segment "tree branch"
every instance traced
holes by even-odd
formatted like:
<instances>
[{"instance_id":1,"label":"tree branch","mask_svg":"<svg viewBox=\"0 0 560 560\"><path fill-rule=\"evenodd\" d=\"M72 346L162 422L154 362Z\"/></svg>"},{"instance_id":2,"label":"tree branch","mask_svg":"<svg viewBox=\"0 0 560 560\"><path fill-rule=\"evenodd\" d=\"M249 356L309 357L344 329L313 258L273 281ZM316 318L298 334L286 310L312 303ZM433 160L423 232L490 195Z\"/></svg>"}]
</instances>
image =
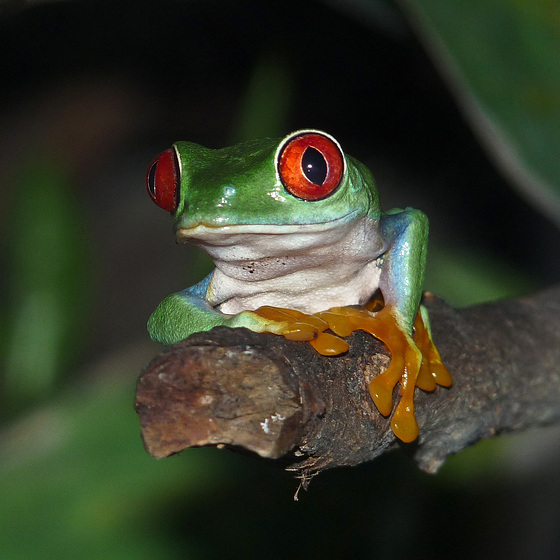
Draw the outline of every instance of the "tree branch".
<instances>
[{"instance_id":1,"label":"tree branch","mask_svg":"<svg viewBox=\"0 0 560 560\"><path fill-rule=\"evenodd\" d=\"M416 411L421 437L413 444L403 444L393 436L388 419L381 416L370 399L367 388L369 382L390 360L382 344L361 331L349 337L350 350L345 356L321 357L306 343L289 341L279 336L223 327L194 335L161 352L145 369L138 382L136 404L146 450L155 457L165 457L191 447L223 444L248 450L262 457L281 460L305 478L323 469L343 465L357 465L398 447L406 449L422 469L434 473L447 457L482 439L506 431L517 431L558 421L560 412L560 286L532 296L455 310L428 293L424 301L429 310L435 342L455 382L450 389L437 388L432 394L416 389Z\"/></svg>"}]
</instances>

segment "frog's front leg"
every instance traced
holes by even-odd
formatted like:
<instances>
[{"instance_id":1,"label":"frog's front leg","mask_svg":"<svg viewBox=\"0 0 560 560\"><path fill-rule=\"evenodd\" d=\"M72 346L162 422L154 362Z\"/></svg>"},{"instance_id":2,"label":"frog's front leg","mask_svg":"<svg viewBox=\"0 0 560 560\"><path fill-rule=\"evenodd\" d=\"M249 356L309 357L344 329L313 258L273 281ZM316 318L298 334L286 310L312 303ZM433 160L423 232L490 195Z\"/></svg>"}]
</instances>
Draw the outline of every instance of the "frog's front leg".
<instances>
[{"instance_id":1,"label":"frog's front leg","mask_svg":"<svg viewBox=\"0 0 560 560\"><path fill-rule=\"evenodd\" d=\"M447 386L451 385L451 377L444 366L431 338L427 311L420 306L425 267L428 224L426 216L418 210L408 209L392 212L382 217L380 227L387 249L382 260L379 287L383 295L384 307L376 311L370 304L363 308L353 306L334 308L309 316L293 310L270 308L261 308L255 312L279 320L284 313L292 316L292 324L279 333L295 340L309 340L316 350L325 355L337 355L349 349L347 343L337 337L345 337L355 330L364 330L385 343L391 355L389 367L371 381L369 390L376 406L383 415L389 416L393 409L393 392L396 385L400 383L401 398L391 420L393 431L402 441L411 442L418 436L418 426L414 412L414 393L416 385L425 390L433 390L437 384ZM328 328L335 336L325 333Z\"/></svg>"},{"instance_id":2,"label":"frog's front leg","mask_svg":"<svg viewBox=\"0 0 560 560\"><path fill-rule=\"evenodd\" d=\"M148 322L148 330L152 340L166 345L170 345L186 338L196 332L207 331L216 326L244 327L257 332L271 332L277 334L287 325L279 321L262 317L251 311L245 311L236 315L224 314L209 304L206 298L209 285L213 272L197 284L165 298L151 315Z\"/></svg>"},{"instance_id":3,"label":"frog's front leg","mask_svg":"<svg viewBox=\"0 0 560 560\"><path fill-rule=\"evenodd\" d=\"M375 327L369 331L387 345L391 354L391 362L386 371L376 377L371 381L369 390L375 404L382 414L389 415L392 409L392 396L395 385L400 382L401 398L391 420L393 430L400 439L406 442L413 441L418 436L418 427L414 412L414 392L423 357L422 352L413 338L413 325L419 309L425 271L428 231L428 221L426 216L418 210L408 208L403 211L393 211L383 216L380 223L381 232L389 247L384 256L379 286L386 306L375 315Z\"/></svg>"}]
</instances>

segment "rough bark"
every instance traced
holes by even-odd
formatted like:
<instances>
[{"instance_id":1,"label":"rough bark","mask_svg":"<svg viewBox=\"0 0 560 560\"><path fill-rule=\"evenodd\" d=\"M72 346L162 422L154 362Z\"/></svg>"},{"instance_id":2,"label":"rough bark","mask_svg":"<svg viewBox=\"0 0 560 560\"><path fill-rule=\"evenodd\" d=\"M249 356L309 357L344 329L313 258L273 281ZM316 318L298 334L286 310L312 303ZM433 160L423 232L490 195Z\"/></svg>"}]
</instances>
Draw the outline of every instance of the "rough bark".
<instances>
[{"instance_id":1,"label":"rough bark","mask_svg":"<svg viewBox=\"0 0 560 560\"><path fill-rule=\"evenodd\" d=\"M446 458L479 440L506 431L517 431L554 422L560 418L560 286L531 296L456 310L429 294L424 298L431 317L434 340L455 382L450 389L437 388L432 394L416 389L416 412L421 435L413 444L403 444L393 436L388 419L378 413L367 392L368 381L388 364L389 358L382 344L361 331L350 336L350 352L338 357L321 357L308 344L288 341L278 336L222 327L194 335L163 351L146 367L138 382L136 404L146 450L155 457L165 457L193 446L224 445L246 449L264 458L278 459L305 478L328 467L360 464L397 447L404 448L424 471L435 472Z\"/></svg>"}]
</instances>

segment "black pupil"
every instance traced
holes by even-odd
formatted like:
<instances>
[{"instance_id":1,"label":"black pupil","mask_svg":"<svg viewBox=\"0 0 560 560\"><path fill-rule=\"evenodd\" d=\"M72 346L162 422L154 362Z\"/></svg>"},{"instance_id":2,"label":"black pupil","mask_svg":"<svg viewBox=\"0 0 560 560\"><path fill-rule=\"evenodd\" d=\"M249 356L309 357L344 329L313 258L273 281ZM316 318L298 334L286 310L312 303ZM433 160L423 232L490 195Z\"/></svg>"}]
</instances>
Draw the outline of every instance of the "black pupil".
<instances>
[{"instance_id":1,"label":"black pupil","mask_svg":"<svg viewBox=\"0 0 560 560\"><path fill-rule=\"evenodd\" d=\"M323 184L327 176L327 172L328 170L326 161L322 154L316 149L308 146L302 156L302 168L305 175L309 181L319 186Z\"/></svg>"},{"instance_id":2,"label":"black pupil","mask_svg":"<svg viewBox=\"0 0 560 560\"><path fill-rule=\"evenodd\" d=\"M148 179L148 187L149 191L153 198L154 197L155 197L156 192L155 183L155 175L157 166L157 162L155 162L152 166L149 172Z\"/></svg>"}]
</instances>

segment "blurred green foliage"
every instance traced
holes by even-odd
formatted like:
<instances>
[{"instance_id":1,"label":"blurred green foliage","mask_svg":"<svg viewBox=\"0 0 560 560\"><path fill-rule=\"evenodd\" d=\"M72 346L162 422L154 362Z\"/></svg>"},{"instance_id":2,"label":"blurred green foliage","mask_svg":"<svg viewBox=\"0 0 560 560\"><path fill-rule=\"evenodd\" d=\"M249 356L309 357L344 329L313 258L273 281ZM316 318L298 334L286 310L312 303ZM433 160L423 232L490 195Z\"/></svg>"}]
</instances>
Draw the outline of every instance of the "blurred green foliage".
<instances>
[{"instance_id":1,"label":"blurred green foliage","mask_svg":"<svg viewBox=\"0 0 560 560\"><path fill-rule=\"evenodd\" d=\"M441 245L431 246L428 258L428 264L425 283L426 289L445 298L448 303L456 307L462 307L499 299L519 296L530 291L533 286L532 280L524 270L513 266L498 255L493 255L473 249L463 248L459 252L452 248Z\"/></svg>"},{"instance_id":2,"label":"blurred green foliage","mask_svg":"<svg viewBox=\"0 0 560 560\"><path fill-rule=\"evenodd\" d=\"M0 539L3 559L44 558L136 559L192 557L188 542L165 542L165 527L158 526L158 518L175 496L180 495L183 500L196 499L216 486L223 475L216 461L209 460L209 450L160 462L153 460L144 450L139 436L138 421L132 406L134 383L123 381L123 375L111 368L101 373L102 379L73 390L64 390L46 406L40 407L11 426L2 436L0 454Z\"/></svg>"},{"instance_id":3,"label":"blurred green foliage","mask_svg":"<svg viewBox=\"0 0 560 560\"><path fill-rule=\"evenodd\" d=\"M238 120L231 141L231 145L257 138L282 136L291 104L294 87L289 66L282 56L276 53L265 52L257 61L242 99L242 104L238 112Z\"/></svg>"},{"instance_id":4,"label":"blurred green foliage","mask_svg":"<svg viewBox=\"0 0 560 560\"><path fill-rule=\"evenodd\" d=\"M534 2L523 0L403 0L434 58L452 85L452 89L482 141L516 186L545 213L560 223L560 88L560 4L554 0L541 0Z\"/></svg>"},{"instance_id":5,"label":"blurred green foliage","mask_svg":"<svg viewBox=\"0 0 560 560\"><path fill-rule=\"evenodd\" d=\"M50 396L57 382L80 352L80 342L84 332L91 293L89 247L81 212L73 193L65 165L46 153L18 163L12 182L12 198L2 244L7 270L5 290L6 320L3 330L3 390L7 396L4 414L15 411L31 402Z\"/></svg>"}]
</instances>

